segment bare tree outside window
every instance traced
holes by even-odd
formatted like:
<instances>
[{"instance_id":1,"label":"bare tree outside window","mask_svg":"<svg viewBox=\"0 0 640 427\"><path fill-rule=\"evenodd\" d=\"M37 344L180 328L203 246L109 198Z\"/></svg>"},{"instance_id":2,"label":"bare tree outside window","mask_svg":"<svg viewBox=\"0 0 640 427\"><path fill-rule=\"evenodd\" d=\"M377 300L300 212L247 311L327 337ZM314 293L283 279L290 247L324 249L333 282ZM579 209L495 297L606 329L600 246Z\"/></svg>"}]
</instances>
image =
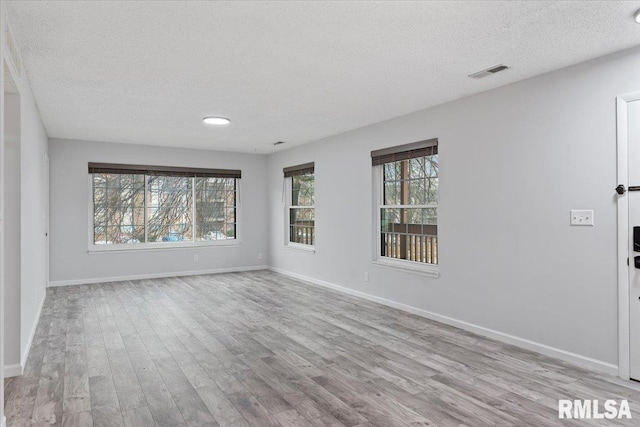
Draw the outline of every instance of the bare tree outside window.
<instances>
[{"instance_id":1,"label":"bare tree outside window","mask_svg":"<svg viewBox=\"0 0 640 427\"><path fill-rule=\"evenodd\" d=\"M93 173L94 244L124 244L185 242L236 239L236 204L237 178L190 177L115 173Z\"/></svg>"},{"instance_id":2,"label":"bare tree outside window","mask_svg":"<svg viewBox=\"0 0 640 427\"><path fill-rule=\"evenodd\" d=\"M118 244L139 243L145 241L144 230L144 200L145 184L143 175L125 174L93 174L94 221L94 244Z\"/></svg>"},{"instance_id":3,"label":"bare tree outside window","mask_svg":"<svg viewBox=\"0 0 640 427\"><path fill-rule=\"evenodd\" d=\"M196 184L196 221L197 227L196 236L196 240L215 240L234 239L236 235L236 180L232 178L195 178Z\"/></svg>"},{"instance_id":4,"label":"bare tree outside window","mask_svg":"<svg viewBox=\"0 0 640 427\"><path fill-rule=\"evenodd\" d=\"M147 176L147 242L176 242L193 240L193 205L192 201L193 193L192 186L194 178L186 177L160 176Z\"/></svg>"}]
</instances>

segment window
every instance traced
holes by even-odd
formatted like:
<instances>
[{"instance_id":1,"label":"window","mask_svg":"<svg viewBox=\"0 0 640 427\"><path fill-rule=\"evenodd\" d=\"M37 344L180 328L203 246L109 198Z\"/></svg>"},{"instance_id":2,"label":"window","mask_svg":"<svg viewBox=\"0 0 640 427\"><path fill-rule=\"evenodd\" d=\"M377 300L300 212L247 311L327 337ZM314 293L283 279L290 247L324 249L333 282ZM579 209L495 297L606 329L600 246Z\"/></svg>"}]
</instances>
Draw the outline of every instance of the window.
<instances>
[{"instance_id":1,"label":"window","mask_svg":"<svg viewBox=\"0 0 640 427\"><path fill-rule=\"evenodd\" d=\"M314 197L314 162L286 168L283 171L286 180L287 206L286 219L287 217L287 236L286 243L292 245L304 245L313 246L315 242L315 220Z\"/></svg>"},{"instance_id":2,"label":"window","mask_svg":"<svg viewBox=\"0 0 640 427\"><path fill-rule=\"evenodd\" d=\"M438 249L437 216L439 195L438 190L438 147L436 139L371 152L376 181L376 190L378 222L375 239L378 243L376 260L391 261L399 265L438 265Z\"/></svg>"},{"instance_id":3,"label":"window","mask_svg":"<svg viewBox=\"0 0 640 427\"><path fill-rule=\"evenodd\" d=\"M220 170L89 163L92 191L93 245L128 245L164 244L189 243L211 244L215 241L231 241L237 239L237 204L238 184L241 173L235 170Z\"/></svg>"}]
</instances>

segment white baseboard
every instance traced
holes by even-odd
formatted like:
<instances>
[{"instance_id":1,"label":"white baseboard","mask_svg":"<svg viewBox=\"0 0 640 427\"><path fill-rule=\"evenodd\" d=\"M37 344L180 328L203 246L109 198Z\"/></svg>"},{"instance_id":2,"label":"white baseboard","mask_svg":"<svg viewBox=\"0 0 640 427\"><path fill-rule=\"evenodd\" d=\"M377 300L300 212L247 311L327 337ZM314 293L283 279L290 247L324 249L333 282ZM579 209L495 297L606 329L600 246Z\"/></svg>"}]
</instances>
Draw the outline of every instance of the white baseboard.
<instances>
[{"instance_id":1,"label":"white baseboard","mask_svg":"<svg viewBox=\"0 0 640 427\"><path fill-rule=\"evenodd\" d=\"M1 422L1 427L6 427L6 418L3 414Z\"/></svg>"},{"instance_id":2,"label":"white baseboard","mask_svg":"<svg viewBox=\"0 0 640 427\"><path fill-rule=\"evenodd\" d=\"M23 374L23 366L20 364L15 364L11 365L5 365L4 368L4 377L7 378L13 377L20 376Z\"/></svg>"},{"instance_id":3,"label":"white baseboard","mask_svg":"<svg viewBox=\"0 0 640 427\"><path fill-rule=\"evenodd\" d=\"M269 266L269 270L319 286L361 298L404 311L435 321L449 325L509 344L514 345L590 369L616 376L618 375L618 366L602 361L525 339L439 314L355 290L278 268Z\"/></svg>"},{"instance_id":4,"label":"white baseboard","mask_svg":"<svg viewBox=\"0 0 640 427\"><path fill-rule=\"evenodd\" d=\"M258 265L256 266L236 267L211 269L203 270L185 271L162 273L155 273L138 275L105 277L55 281L51 281L48 283L48 287L52 287L101 283L116 282L136 280L154 279L159 278L201 275L224 273L250 271L269 269L267 265Z\"/></svg>"},{"instance_id":5,"label":"white baseboard","mask_svg":"<svg viewBox=\"0 0 640 427\"><path fill-rule=\"evenodd\" d=\"M35 335L41 314L42 310L46 297L46 292L44 292L36 315L35 321L32 328L27 344L22 356L21 361L21 365L23 368L26 366L26 362L29 354L33 339Z\"/></svg>"}]
</instances>

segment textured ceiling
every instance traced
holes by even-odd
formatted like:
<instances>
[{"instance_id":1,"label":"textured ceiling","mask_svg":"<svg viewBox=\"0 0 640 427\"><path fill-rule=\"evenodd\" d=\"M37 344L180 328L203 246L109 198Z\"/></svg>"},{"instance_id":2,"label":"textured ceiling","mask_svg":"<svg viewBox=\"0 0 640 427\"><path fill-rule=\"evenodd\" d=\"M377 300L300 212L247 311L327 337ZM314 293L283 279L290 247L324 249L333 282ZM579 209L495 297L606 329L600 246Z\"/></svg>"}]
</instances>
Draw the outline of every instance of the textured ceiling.
<instances>
[{"instance_id":1,"label":"textured ceiling","mask_svg":"<svg viewBox=\"0 0 640 427\"><path fill-rule=\"evenodd\" d=\"M8 1L9 17L45 127L51 137L267 153L371 124L640 44L640 26L632 20L640 1L622 2L611 1L381 2L265 2L147 1ZM472 80L466 75L503 62L513 68L482 80ZM211 114L231 118L231 125L222 128L204 125L200 119ZM271 143L282 140L288 142L275 148Z\"/></svg>"}]
</instances>

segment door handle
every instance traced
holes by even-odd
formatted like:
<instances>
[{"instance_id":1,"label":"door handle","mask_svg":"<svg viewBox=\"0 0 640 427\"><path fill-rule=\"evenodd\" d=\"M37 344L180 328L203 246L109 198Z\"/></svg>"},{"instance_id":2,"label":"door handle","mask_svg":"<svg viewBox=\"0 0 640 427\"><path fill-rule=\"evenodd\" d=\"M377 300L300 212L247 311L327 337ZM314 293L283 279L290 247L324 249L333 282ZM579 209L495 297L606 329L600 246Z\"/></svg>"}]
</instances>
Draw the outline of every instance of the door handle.
<instances>
[{"instance_id":1,"label":"door handle","mask_svg":"<svg viewBox=\"0 0 640 427\"><path fill-rule=\"evenodd\" d=\"M623 195L627 190L624 185L620 184L615 189L618 195ZM629 186L628 189L628 191L640 191L640 186Z\"/></svg>"}]
</instances>

